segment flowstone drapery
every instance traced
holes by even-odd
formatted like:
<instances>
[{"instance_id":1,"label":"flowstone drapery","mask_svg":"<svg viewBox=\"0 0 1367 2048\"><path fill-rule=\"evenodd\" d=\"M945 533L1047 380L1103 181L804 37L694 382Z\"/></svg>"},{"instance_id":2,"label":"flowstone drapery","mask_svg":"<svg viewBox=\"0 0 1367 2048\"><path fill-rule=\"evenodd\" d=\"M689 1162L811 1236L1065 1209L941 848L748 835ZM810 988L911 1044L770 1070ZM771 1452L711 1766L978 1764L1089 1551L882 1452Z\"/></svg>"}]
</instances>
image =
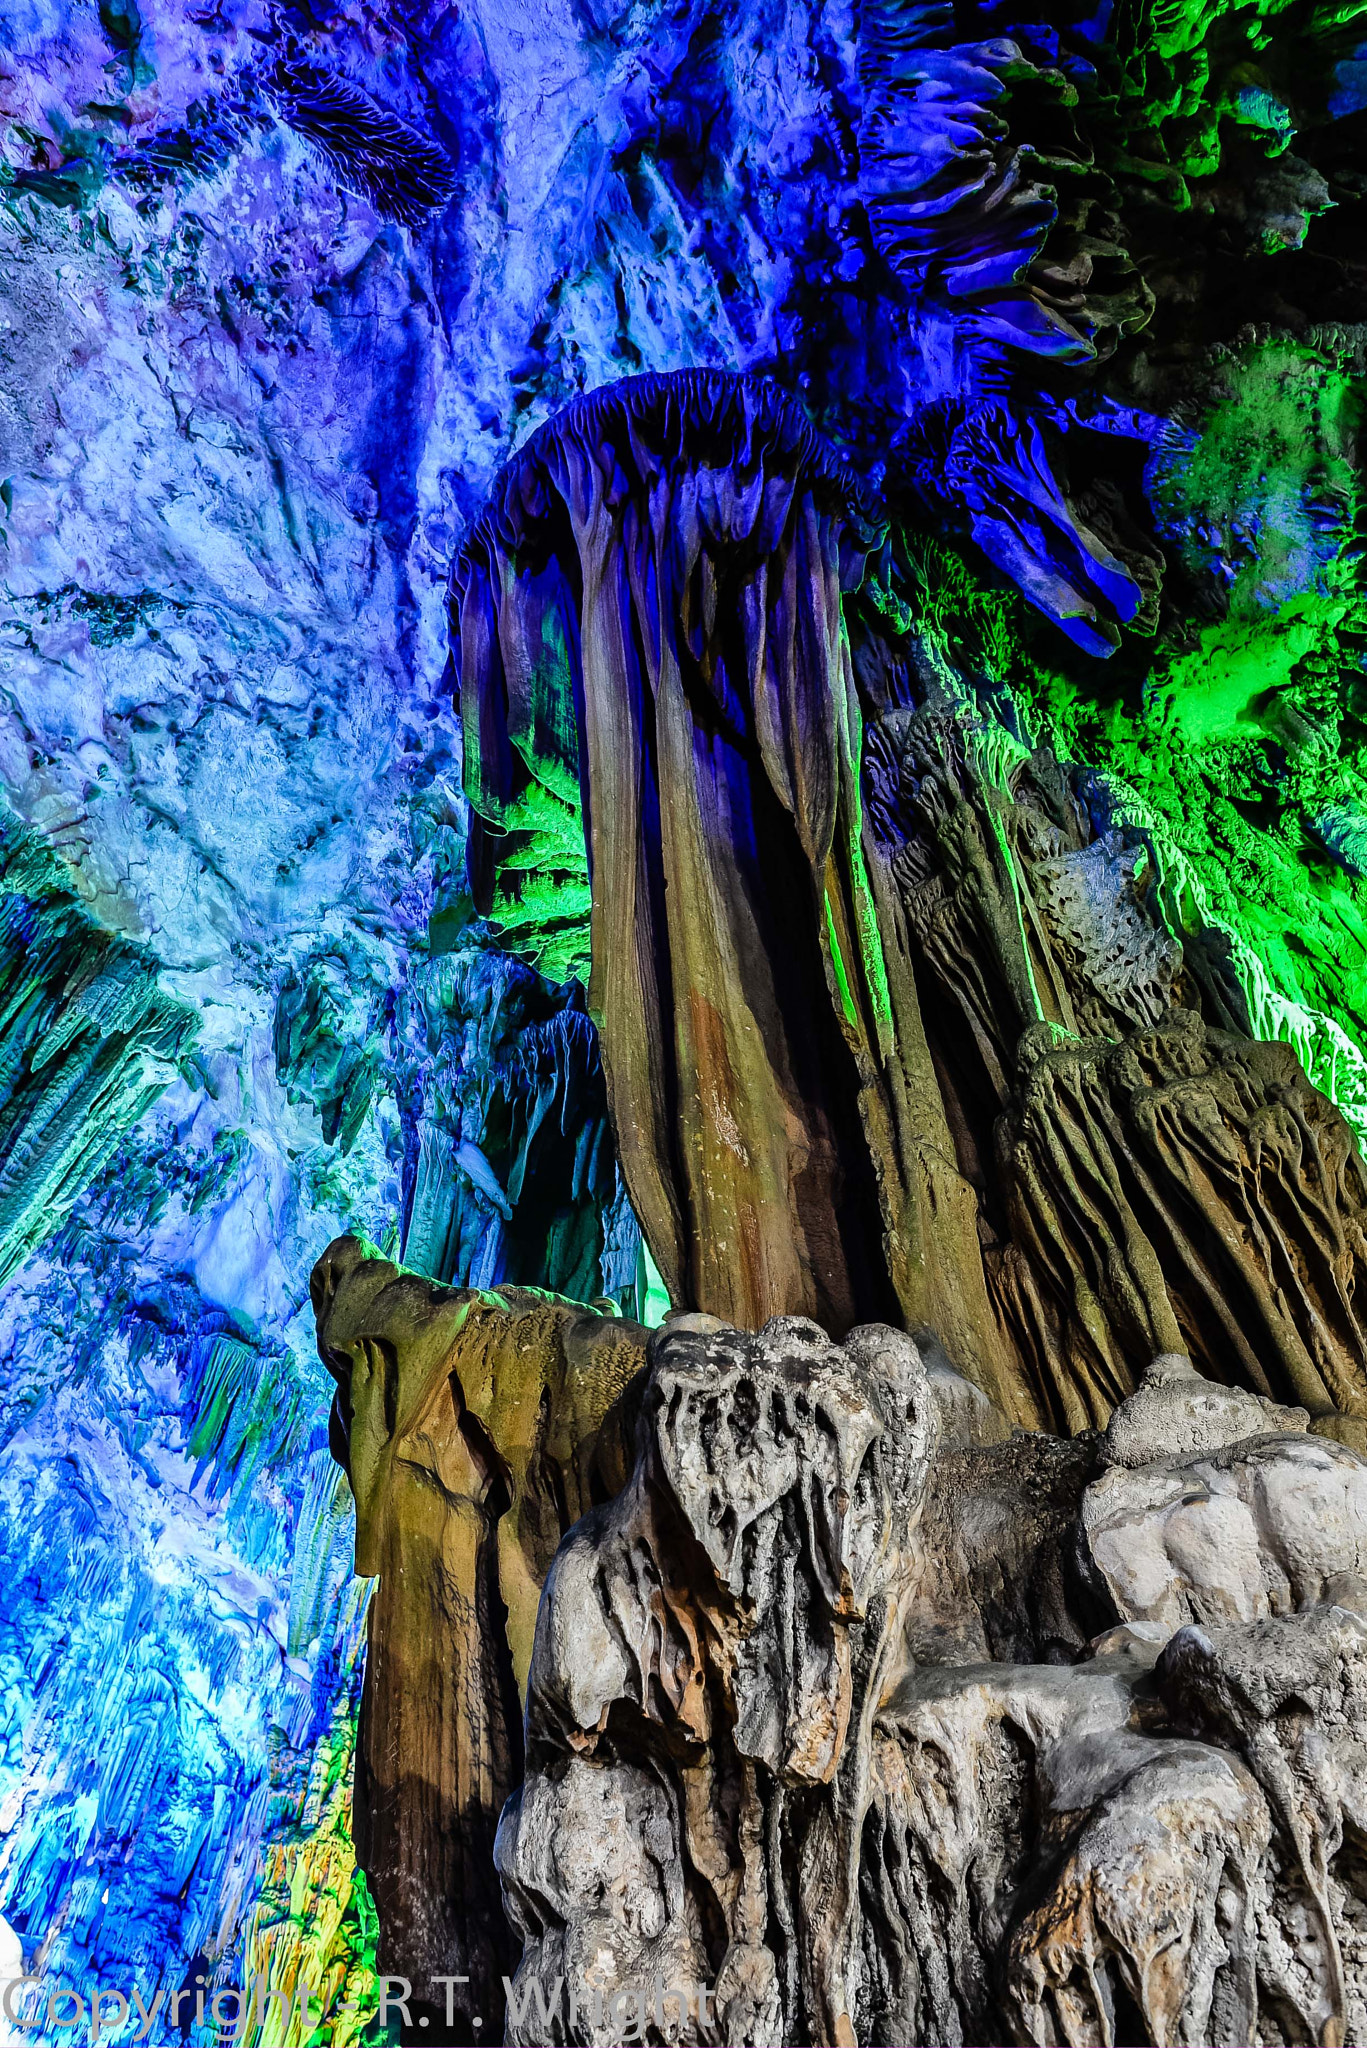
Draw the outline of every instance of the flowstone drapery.
<instances>
[{"instance_id":1,"label":"flowstone drapery","mask_svg":"<svg viewBox=\"0 0 1367 2048\"><path fill-rule=\"evenodd\" d=\"M537 879L566 872L566 841L586 842L592 885L591 992L626 1186L673 1300L751 1323L783 1306L841 1330L876 1312L936 1323L995 1386L999 1354L972 1246L972 1199L953 1167L915 1013L889 984L862 843L859 712L840 600L883 535L850 476L794 403L760 380L692 372L636 379L573 405L531 440L505 474L456 567L453 599L475 882L485 908L519 934Z\"/></svg>"},{"instance_id":2,"label":"flowstone drapery","mask_svg":"<svg viewBox=\"0 0 1367 2048\"><path fill-rule=\"evenodd\" d=\"M381 1910L381 1965L417 1983L464 1974L460 2038L492 2037L504 2010L509 2041L902 2042L1339 2042L1367 2037L1367 1761L1357 1729L1367 1702L1367 1459L1264 1396L1204 1379L1184 1354L1160 1354L1104 1430L1066 1439L1012 1428L934 1346L884 1325L859 1325L840 1346L808 1318L774 1318L756 1335L701 1314L676 1315L656 1333L524 1290L443 1291L341 1240L314 1276L321 1349L339 1383L335 1428L358 1501L358 1566L377 1573L358 1767L358 1848ZM492 1859L502 1883L506 1923L488 1886Z\"/></svg>"},{"instance_id":3,"label":"flowstone drapery","mask_svg":"<svg viewBox=\"0 0 1367 2048\"><path fill-rule=\"evenodd\" d=\"M627 1189L675 1305L757 1326L773 1313L809 1313L835 1336L874 1313L935 1330L957 1365L1021 1425L1101 1425L1157 1352L1185 1350L1215 1374L1333 1417L1367 1418L1367 1369L1353 1300L1366 1248L1367 1184L1349 1126L1306 1080L1294 1051L1252 1042L1247 1005L1213 931L1166 928L1143 833L1113 820L1106 791L980 712L904 599L905 552L795 406L759 380L692 372L633 380L574 404L533 438L504 474L456 569L453 598L476 889L518 939L548 876L563 872L579 817L592 885L590 993Z\"/></svg>"},{"instance_id":4,"label":"flowstone drapery","mask_svg":"<svg viewBox=\"0 0 1367 2048\"><path fill-rule=\"evenodd\" d=\"M1113 821L1109 794L1088 774L1026 749L993 723L939 701L915 673L916 635L864 645L860 671L868 704L865 778L870 864L894 910L888 922L903 938L959 1166L977 1196L984 1274L1018 1377L1029 1389L1030 1419L1072 1430L1102 1425L1156 1353L1188 1351L1212 1376L1305 1405L1315 1417L1367 1416L1367 1372L1355 1298L1366 1250L1367 1184L1354 1135L1335 1107L1309 1083L1292 1047L1253 1039L1245 1000L1216 934L1199 926L1177 939L1158 916L1154 852L1142 833Z\"/></svg>"},{"instance_id":5,"label":"flowstone drapery","mask_svg":"<svg viewBox=\"0 0 1367 2048\"><path fill-rule=\"evenodd\" d=\"M972 1577L915 1638L1028 1661L1087 1648L1066 1548L1086 1485L1087 1442L1160 1351L1312 1413L1316 1439L1362 1435L1361 1180L1344 1130L1282 1052L1367 1135L1367 730L1362 397L1367 352L1367 0L1012 6L997 0L461 0L459 5L0 0L0 1099L0 1956L66 1984L309 1982L326 1995L331 2048L368 2039L375 1917L353 1867L350 1788L368 1581L352 1581L352 1498L323 1441L330 1388L300 1310L319 1250L351 1230L442 1287L532 1286L653 1316L660 1296L634 1209L679 1305L747 1325L806 1313L838 1341L875 1317L932 1341L1015 1422L1082 1434L1000 1454L1010 1503L982 1515ZM497 1602L473 1644L468 1590L511 1525L456 1432L446 1494L406 1455L391 1468L414 1556L385 1538L372 1668L421 1682L439 1710L394 1721L433 1784L481 1787L463 1864L443 1797L397 1799L418 1847L383 1835L363 1758L361 1814L392 1962L406 1938L385 1860L491 1912L489 1729L517 1730ZM502 687L477 622L494 620L505 680L535 673L536 730L509 716L511 797L479 783ZM442 606L457 574L475 870ZM958 1449L934 1461L924 1531L976 1461ZM1183 1480L1166 1478L1161 1556L1181 1550ZM547 1478L547 1543L584 1502ZM1110 1571L1139 1510L1116 1494ZM144 2048L180 2048L165 2007Z\"/></svg>"}]
</instances>

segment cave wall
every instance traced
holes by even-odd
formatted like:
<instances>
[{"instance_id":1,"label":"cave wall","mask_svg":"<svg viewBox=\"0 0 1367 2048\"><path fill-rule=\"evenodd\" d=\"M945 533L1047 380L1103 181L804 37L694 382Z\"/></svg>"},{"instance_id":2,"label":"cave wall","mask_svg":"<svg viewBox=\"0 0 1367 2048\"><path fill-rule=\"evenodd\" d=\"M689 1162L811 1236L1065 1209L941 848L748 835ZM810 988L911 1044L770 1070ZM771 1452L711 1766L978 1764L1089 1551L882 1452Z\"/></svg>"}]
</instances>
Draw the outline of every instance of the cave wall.
<instances>
[{"instance_id":1,"label":"cave wall","mask_svg":"<svg viewBox=\"0 0 1367 2048\"><path fill-rule=\"evenodd\" d=\"M943 687L1026 750L1041 737L1094 779L1094 817L1122 828L1168 931L1210 959L1255 1035L1287 1041L1360 1132L1367 1127L1366 851L1360 554L1361 27L1326 8L1167 10L1125 51L1103 16L1005 32L991 11L829 6L355 6L3 0L0 201L0 773L3 777L0 1520L0 1916L49 1970L230 1981L246 1967L365 1992L376 1932L353 1862L350 1787L367 1585L352 1578L352 1508L329 1457L306 1283L322 1244L352 1230L441 1281L539 1281L641 1310L652 1281L606 1134L602 1075L580 993L588 894L579 818L554 789L535 817L527 876L492 925L474 918L446 613L448 572L506 457L579 393L646 370L769 370L894 506L908 539L875 589L919 688ZM1045 136L1051 171L1013 152Z\"/></svg>"}]
</instances>

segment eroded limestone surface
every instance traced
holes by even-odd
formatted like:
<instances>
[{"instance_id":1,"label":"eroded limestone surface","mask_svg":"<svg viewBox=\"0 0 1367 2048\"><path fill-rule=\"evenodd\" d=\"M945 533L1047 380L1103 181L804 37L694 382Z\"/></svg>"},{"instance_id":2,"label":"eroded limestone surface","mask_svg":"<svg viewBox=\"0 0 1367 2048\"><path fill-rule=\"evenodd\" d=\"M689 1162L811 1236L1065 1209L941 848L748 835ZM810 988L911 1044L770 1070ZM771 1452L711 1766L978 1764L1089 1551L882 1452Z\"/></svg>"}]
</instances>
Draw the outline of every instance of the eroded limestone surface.
<instances>
[{"instance_id":1,"label":"eroded limestone surface","mask_svg":"<svg viewBox=\"0 0 1367 2048\"><path fill-rule=\"evenodd\" d=\"M881 1325L856 1328L842 1346L806 1319L775 1318L757 1336L684 1315L652 1338L634 1469L618 1497L587 1512L560 1544L541 1599L527 1693L525 1782L506 1807L495 1847L507 1912L524 1948L509 2007L509 2041L616 2041L659 1984L711 1986L710 2000L664 2008L665 2033L707 2042L1335 2043L1367 2037L1367 1620L1367 1463L1348 1446L1305 1431L1305 1416L1209 1385L1177 1357L1162 1358L1102 1435L1067 1440L966 1428L943 1360L929 1373L914 1340ZM582 1988L573 2017L556 1985Z\"/></svg>"}]
</instances>

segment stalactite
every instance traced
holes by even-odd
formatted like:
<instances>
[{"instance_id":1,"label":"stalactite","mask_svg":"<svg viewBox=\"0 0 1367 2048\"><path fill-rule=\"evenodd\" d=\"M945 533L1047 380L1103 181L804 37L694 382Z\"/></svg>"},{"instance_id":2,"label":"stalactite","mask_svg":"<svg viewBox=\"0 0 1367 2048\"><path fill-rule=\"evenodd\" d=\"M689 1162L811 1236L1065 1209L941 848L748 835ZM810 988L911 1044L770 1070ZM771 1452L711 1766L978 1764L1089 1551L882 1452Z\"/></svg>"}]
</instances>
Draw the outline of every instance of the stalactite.
<instances>
[{"instance_id":1,"label":"stalactite","mask_svg":"<svg viewBox=\"0 0 1367 2048\"><path fill-rule=\"evenodd\" d=\"M1352 1621L1311 1622L1303 1604L1356 1599L1352 1571L1319 1571L1361 1435L1360 1167L1318 1090L1367 1133L1362 416L1363 4L1054 6L1028 22L989 0L661 10L20 4L6 19L0 182L0 774L25 831L0 936L0 1958L52 1974L231 1981L250 1957L293 1983L369 1985L377 1937L343 1814L364 1603L302 1303L319 1245L349 1229L462 1291L538 1286L654 1321L668 1308L635 1208L681 1305L905 1322L965 1437L930 1460L908 1637L915 1667L876 1729L878 1799L859 1845L859 2039L1361 2039L1356 1760L1337 1732L1359 1708ZM528 1786L566 1853L534 1899L654 1880L610 1827L613 1728ZM470 873L440 589L468 542L456 593L499 640L459 680L515 698ZM490 1558L517 1588L522 1648L534 1597L514 1571L574 1514L575 1417L531 1484L535 1542L483 1493L476 1525L502 1725L515 1723ZM839 1721L841 1660L798 1671L782 1603L826 1613L792 1527L762 1630L791 1720ZM825 1908L774 1888L782 2011L833 2031ZM764 1989L757 1869L801 1842L824 1793L805 1780L760 1851L746 1838L731 1997ZM651 1723L644 1848L666 1841L686 1723ZM1245 1456L1205 1429L1225 1391L1158 1346L1182 1345L1282 1447ZM665 839L706 816L709 857L667 871ZM635 981L651 998L629 1053L608 1014ZM1175 1622L1204 1631L1148 1678L1134 1668ZM795 1525L822 1497L820 1443L783 1509ZM1150 1458L1141 1421L1168 1403L1189 1426ZM677 1611L720 1610L691 1550ZM761 1485L714 1444L719 1503ZM810 1894L830 1898L828 1844L810 1837ZM782 722L751 673L795 686ZM1089 1654L1105 1598L1130 1616Z\"/></svg>"},{"instance_id":2,"label":"stalactite","mask_svg":"<svg viewBox=\"0 0 1367 2048\"><path fill-rule=\"evenodd\" d=\"M401 1255L408 1266L439 1281L478 1286L533 1282L584 1300L623 1291L621 1248L605 1273L605 1215L617 1198L618 1178L598 1044L576 983L552 987L528 965L468 940L428 960L416 980L412 1009L427 1061L415 1074L406 1114L408 1151Z\"/></svg>"},{"instance_id":3,"label":"stalactite","mask_svg":"<svg viewBox=\"0 0 1367 2048\"><path fill-rule=\"evenodd\" d=\"M160 989L156 957L105 932L85 914L52 854L14 821L0 817L0 1176L0 1280L6 1277L56 1228L82 1191L173 1078L194 1037L194 1016Z\"/></svg>"},{"instance_id":4,"label":"stalactite","mask_svg":"<svg viewBox=\"0 0 1367 2048\"><path fill-rule=\"evenodd\" d=\"M1157 1352L1189 1352L1210 1375L1304 1404L1318 1416L1367 1414L1362 1342L1354 1307L1367 1188L1351 1130L1334 1106L1310 1086L1293 1050L1204 1024L1248 1026L1197 927L1184 951L1157 916L1157 877L1143 837L1108 814L1098 831L1091 778L1017 746L998 772L980 756L987 730L974 712L901 703L878 665L866 661L864 675L875 678L864 768L875 863L886 869L907 931L961 1167L982 1202L986 1280L1042 1417L1067 1430L1102 1424Z\"/></svg>"},{"instance_id":5,"label":"stalactite","mask_svg":"<svg viewBox=\"0 0 1367 2048\"><path fill-rule=\"evenodd\" d=\"M946 1328L986 1382L1010 1401L985 1309L969 1191L959 1180L908 981L890 989L877 900L865 867L858 774L860 723L840 603L880 536L852 481L795 408L766 385L705 373L637 380L572 407L529 445L507 472L457 566L453 609L472 807L471 872L497 912L497 834L515 828L535 786L580 788L594 880L591 990L625 1181L673 1302L755 1322L776 1306L807 1310L839 1330L862 1312L893 1309Z\"/></svg>"}]
</instances>

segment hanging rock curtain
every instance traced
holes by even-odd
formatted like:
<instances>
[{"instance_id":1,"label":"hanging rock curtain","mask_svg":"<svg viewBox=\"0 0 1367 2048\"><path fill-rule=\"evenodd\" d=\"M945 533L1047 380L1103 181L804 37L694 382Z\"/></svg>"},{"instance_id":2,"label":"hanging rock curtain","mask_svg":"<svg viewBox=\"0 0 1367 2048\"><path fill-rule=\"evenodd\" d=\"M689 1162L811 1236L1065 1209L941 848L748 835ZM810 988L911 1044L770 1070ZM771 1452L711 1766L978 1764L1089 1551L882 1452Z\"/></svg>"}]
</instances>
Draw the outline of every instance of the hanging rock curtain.
<instances>
[{"instance_id":1,"label":"hanging rock curtain","mask_svg":"<svg viewBox=\"0 0 1367 2048\"><path fill-rule=\"evenodd\" d=\"M591 993L627 1186L673 1300L753 1327L775 1312L810 1314L833 1330L909 1310L898 1124L906 1080L898 1073L888 985L861 843L858 712L840 603L882 535L852 480L791 400L756 380L691 371L632 380L576 402L533 437L506 471L458 566L453 601L469 796L476 815L471 866L482 908L517 923L514 898L539 884L540 849L563 842L566 811L582 802L591 884Z\"/></svg>"}]
</instances>

